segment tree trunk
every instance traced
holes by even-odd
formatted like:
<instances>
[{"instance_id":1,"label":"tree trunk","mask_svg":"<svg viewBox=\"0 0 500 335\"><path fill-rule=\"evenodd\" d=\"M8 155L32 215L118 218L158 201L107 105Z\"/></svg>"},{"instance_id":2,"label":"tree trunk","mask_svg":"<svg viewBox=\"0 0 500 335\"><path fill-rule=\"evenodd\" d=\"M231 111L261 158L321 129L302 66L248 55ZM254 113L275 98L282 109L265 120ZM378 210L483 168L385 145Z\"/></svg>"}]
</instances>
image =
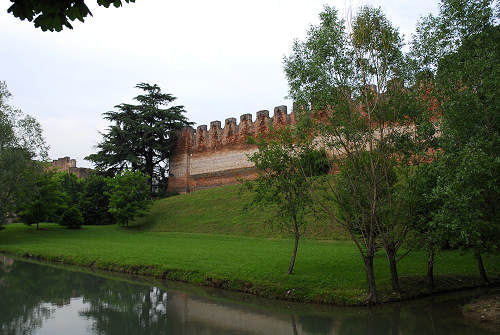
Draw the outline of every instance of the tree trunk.
<instances>
[{"instance_id":1,"label":"tree trunk","mask_svg":"<svg viewBox=\"0 0 500 335\"><path fill-rule=\"evenodd\" d=\"M428 284L431 289L435 288L434 287L434 279L433 272L434 258L435 252L434 254L434 249L431 249L429 252L428 265L427 274Z\"/></svg>"},{"instance_id":2,"label":"tree trunk","mask_svg":"<svg viewBox=\"0 0 500 335\"><path fill-rule=\"evenodd\" d=\"M476 251L475 254L476 260L477 258L478 267L480 275L481 280L482 280L485 282L489 283L484 266L481 254L479 251Z\"/></svg>"},{"instance_id":3,"label":"tree trunk","mask_svg":"<svg viewBox=\"0 0 500 335\"><path fill-rule=\"evenodd\" d=\"M376 287L374 271L373 264L373 255L366 255L368 256L363 256L367 278L368 290L368 297L367 301L369 305L372 305L377 303L377 298Z\"/></svg>"},{"instance_id":4,"label":"tree trunk","mask_svg":"<svg viewBox=\"0 0 500 335\"><path fill-rule=\"evenodd\" d=\"M292 258L289 266L288 273L288 274L292 274L293 269L296 257L298 246L300 235L299 235L297 223L295 217L294 219L294 225L295 239L295 243Z\"/></svg>"},{"instance_id":5,"label":"tree trunk","mask_svg":"<svg viewBox=\"0 0 500 335\"><path fill-rule=\"evenodd\" d=\"M386 250L390 268L391 278L392 287L393 291L400 295L400 291L399 280L397 270L397 265L396 254L395 249L393 244L389 244Z\"/></svg>"},{"instance_id":6,"label":"tree trunk","mask_svg":"<svg viewBox=\"0 0 500 335\"><path fill-rule=\"evenodd\" d=\"M150 190L150 194L153 194L153 181L154 173L153 156L153 152L152 148L147 148L145 154L145 171L146 173L149 177L148 183L149 183Z\"/></svg>"},{"instance_id":7,"label":"tree trunk","mask_svg":"<svg viewBox=\"0 0 500 335\"><path fill-rule=\"evenodd\" d=\"M39 230L39 223L37 221L36 226L37 224L37 230Z\"/></svg>"}]
</instances>

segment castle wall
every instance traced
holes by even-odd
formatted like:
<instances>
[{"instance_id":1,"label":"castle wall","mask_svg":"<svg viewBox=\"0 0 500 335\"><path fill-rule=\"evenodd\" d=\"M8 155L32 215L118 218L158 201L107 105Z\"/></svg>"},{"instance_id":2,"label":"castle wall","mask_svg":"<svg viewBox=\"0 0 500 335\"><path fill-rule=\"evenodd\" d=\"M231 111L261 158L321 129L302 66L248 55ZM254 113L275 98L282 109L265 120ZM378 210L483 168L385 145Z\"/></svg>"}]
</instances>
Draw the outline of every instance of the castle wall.
<instances>
[{"instance_id":1,"label":"castle wall","mask_svg":"<svg viewBox=\"0 0 500 335\"><path fill-rule=\"evenodd\" d=\"M57 160L53 160L52 165L53 166L61 170L67 170L70 168L75 168L76 166L76 160L71 158L67 156L66 157L58 158Z\"/></svg>"},{"instance_id":2,"label":"castle wall","mask_svg":"<svg viewBox=\"0 0 500 335\"><path fill-rule=\"evenodd\" d=\"M83 179L87 178L89 174L92 170L88 168L84 168L78 167L76 165L76 160L69 157L65 157L61 158L56 159L58 160L53 160L51 163L51 167L58 171L62 171L70 173L76 174L78 178L83 178Z\"/></svg>"},{"instance_id":3,"label":"castle wall","mask_svg":"<svg viewBox=\"0 0 500 335\"><path fill-rule=\"evenodd\" d=\"M191 127L183 128L179 135L176 147L170 160L170 165L168 191L183 193L201 189L237 183L241 179L255 179L257 174L254 164L248 160L248 156L258 151L257 145L247 144L247 136L257 138L268 134L271 128L275 129L286 126L296 124L294 111L287 115L287 106L279 106L274 109L274 113L271 118L267 110L256 112L256 120L252 122L252 114L245 114L240 117L240 121L238 125L235 118L229 118L225 120L223 129L220 121L211 121L209 130L205 124L200 126L195 130ZM394 123L385 125L385 128L392 127L398 128L400 133L414 133L413 124L400 124ZM435 114L431 120L440 118L439 109L436 103L431 100L431 109ZM334 156L344 155L344 151L339 149L332 151L325 147L327 155ZM312 142L318 147L324 147L324 141L319 137ZM364 112L363 107L359 104L359 112L362 116ZM322 122L324 116L320 115L317 121ZM374 134L377 138L381 134L376 130ZM366 149L369 150L369 144L366 142ZM376 88L369 86L370 91Z\"/></svg>"},{"instance_id":4,"label":"castle wall","mask_svg":"<svg viewBox=\"0 0 500 335\"><path fill-rule=\"evenodd\" d=\"M254 154L258 150L256 145L247 144L247 137L254 137L265 136L271 128L278 128L296 123L294 113L287 114L287 106L279 106L274 109L273 117L270 117L267 110L257 112L255 122L253 122L251 114L240 115L240 121L238 125L235 118L229 118L225 120L223 129L220 121L211 121L209 130L206 125L198 126L196 130L190 127L183 128L180 133L176 148L170 160L169 191L183 193L206 188L237 183L239 178L252 179L258 177L253 163L248 160L248 155Z\"/></svg>"}]
</instances>

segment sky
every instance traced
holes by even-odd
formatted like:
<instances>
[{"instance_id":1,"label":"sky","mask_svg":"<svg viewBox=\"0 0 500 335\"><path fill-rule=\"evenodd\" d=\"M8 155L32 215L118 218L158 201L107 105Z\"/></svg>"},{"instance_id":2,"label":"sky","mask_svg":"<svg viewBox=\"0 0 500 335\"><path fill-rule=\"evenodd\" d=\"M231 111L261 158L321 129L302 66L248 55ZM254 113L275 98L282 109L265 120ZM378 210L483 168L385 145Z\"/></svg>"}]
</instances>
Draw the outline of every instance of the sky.
<instances>
[{"instance_id":1,"label":"sky","mask_svg":"<svg viewBox=\"0 0 500 335\"><path fill-rule=\"evenodd\" d=\"M286 105L291 109L292 102L287 99L288 87L282 64L284 57L290 55L294 39L304 40L309 26L319 24L318 15L325 4L336 6L343 18L361 5L380 7L390 20L409 41L419 17L438 12L438 2L429 0L410 1L406 0L255 0L251 1L231 0L137 0L120 8L98 7L95 0L85 0L94 16L86 18L84 23L74 22L74 30L65 29L61 32L43 32L28 21L22 21L7 13L10 1L0 0L0 81L5 81L13 97L10 104L37 119L43 127L51 159L67 156L77 159L77 167L92 167L92 163L84 160L85 156L97 151L95 146L108 125L101 115L121 103L131 103L134 96L141 94L134 86L142 82L159 85L163 91L178 97L173 105L184 105L187 117L198 126L218 120L223 123L225 119L251 113L255 121L255 112L268 109L271 115L275 106Z\"/></svg>"}]
</instances>

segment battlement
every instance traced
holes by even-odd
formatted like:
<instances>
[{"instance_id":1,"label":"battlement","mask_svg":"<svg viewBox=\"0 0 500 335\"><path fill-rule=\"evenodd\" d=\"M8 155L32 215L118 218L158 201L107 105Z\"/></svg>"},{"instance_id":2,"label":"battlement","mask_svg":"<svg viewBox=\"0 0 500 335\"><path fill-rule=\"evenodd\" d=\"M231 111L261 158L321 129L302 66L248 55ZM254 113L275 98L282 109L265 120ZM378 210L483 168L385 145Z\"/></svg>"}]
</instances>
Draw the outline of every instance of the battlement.
<instances>
[{"instance_id":1,"label":"battlement","mask_svg":"<svg viewBox=\"0 0 500 335\"><path fill-rule=\"evenodd\" d=\"M196 130L191 127L186 127L181 130L176 149L176 154L191 152L195 152L199 153L204 152L213 152L228 149L242 148L248 146L247 141L248 136L256 137L267 134L271 128L275 129L286 126L296 124L294 112L287 114L287 106L282 105L274 108L274 114L270 118L268 110L257 111L255 123L252 119L252 114L245 114L241 115L239 125L237 119L233 117L225 119L224 127L221 127L221 121L214 121L210 122L210 128L205 125L198 126Z\"/></svg>"},{"instance_id":2,"label":"battlement","mask_svg":"<svg viewBox=\"0 0 500 335\"><path fill-rule=\"evenodd\" d=\"M193 190L235 183L241 178L248 179L256 178L257 174L254 164L248 160L248 156L258 151L257 145L247 143L247 136L255 137L266 136L271 129L275 129L296 124L295 112L288 114L286 106L276 106L272 118L267 110L257 111L255 122L250 114L241 114L239 125L236 118L232 117L225 120L223 129L220 121L211 121L209 129L206 124L198 126L196 130L191 127L183 128L180 132L174 152L170 159L169 180L169 190L176 192L189 192ZM396 92L400 90L408 90L404 86L402 81L396 78L388 82L382 93L377 92L377 86L368 84L361 92L371 92L367 99L390 99L390 92ZM430 120L437 120L440 116L437 101L425 93L421 98L429 104L429 110L434 112ZM315 116L316 123L327 121L329 113L335 113L332 109L326 108ZM349 100L362 116L367 115L360 98ZM410 119L407 124L392 123L387 126L409 129L413 127ZM334 155L342 154L341 152L328 152ZM318 144L321 145L321 139L317 139ZM428 84L422 83L424 88Z\"/></svg>"},{"instance_id":3,"label":"battlement","mask_svg":"<svg viewBox=\"0 0 500 335\"><path fill-rule=\"evenodd\" d=\"M235 183L240 178L252 179L256 177L256 171L253 163L248 160L248 156L257 151L257 145L247 143L247 137L258 137L267 135L271 129L275 129L296 124L294 112L287 114L287 107L282 105L274 108L273 116L271 118L268 110L257 111L255 121L252 120L252 114L244 114L240 116L239 125L236 118L232 117L225 119L223 128L221 121L211 121L209 129L206 124L198 126L196 130L191 127L186 127L181 130L178 136L176 147L170 159L169 186L170 191L187 192L197 189L205 188Z\"/></svg>"},{"instance_id":4,"label":"battlement","mask_svg":"<svg viewBox=\"0 0 500 335\"><path fill-rule=\"evenodd\" d=\"M51 164L53 166L62 170L67 170L67 169L76 167L76 160L71 158L67 156L66 157L58 158L57 160L53 160Z\"/></svg>"},{"instance_id":5,"label":"battlement","mask_svg":"<svg viewBox=\"0 0 500 335\"><path fill-rule=\"evenodd\" d=\"M50 165L54 170L59 171L65 172L72 173L76 174L79 178L83 178L83 179L87 178L91 170L91 169L87 168L77 167L76 164L76 160L66 156L67 157L58 158L57 160L53 160L50 164Z\"/></svg>"}]
</instances>

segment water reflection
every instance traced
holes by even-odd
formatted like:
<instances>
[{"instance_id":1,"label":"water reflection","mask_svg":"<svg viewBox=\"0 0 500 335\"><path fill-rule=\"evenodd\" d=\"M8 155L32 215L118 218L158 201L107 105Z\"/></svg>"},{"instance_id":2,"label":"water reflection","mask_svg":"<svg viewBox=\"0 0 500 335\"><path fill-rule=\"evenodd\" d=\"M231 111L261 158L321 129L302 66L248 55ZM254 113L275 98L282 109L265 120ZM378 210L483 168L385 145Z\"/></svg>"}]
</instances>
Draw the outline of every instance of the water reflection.
<instances>
[{"instance_id":1,"label":"water reflection","mask_svg":"<svg viewBox=\"0 0 500 335\"><path fill-rule=\"evenodd\" d=\"M167 294L164 290L154 287L139 287L122 282L114 283L110 286L110 281L106 281L106 284L102 284L95 290L85 294L83 300L88 307L81 311L80 315L92 321L92 333L100 334L163 334L167 328Z\"/></svg>"},{"instance_id":2,"label":"water reflection","mask_svg":"<svg viewBox=\"0 0 500 335\"><path fill-rule=\"evenodd\" d=\"M0 333L8 335L29 334L94 334L104 335L129 334L348 334L488 334L461 318L456 296L452 301L440 297L441 301L424 300L407 304L393 304L374 309L356 308L340 308L275 302L248 296L187 286L180 290L169 283L169 291L161 285L140 284L124 278L114 279L16 260L0 255Z\"/></svg>"}]
</instances>

